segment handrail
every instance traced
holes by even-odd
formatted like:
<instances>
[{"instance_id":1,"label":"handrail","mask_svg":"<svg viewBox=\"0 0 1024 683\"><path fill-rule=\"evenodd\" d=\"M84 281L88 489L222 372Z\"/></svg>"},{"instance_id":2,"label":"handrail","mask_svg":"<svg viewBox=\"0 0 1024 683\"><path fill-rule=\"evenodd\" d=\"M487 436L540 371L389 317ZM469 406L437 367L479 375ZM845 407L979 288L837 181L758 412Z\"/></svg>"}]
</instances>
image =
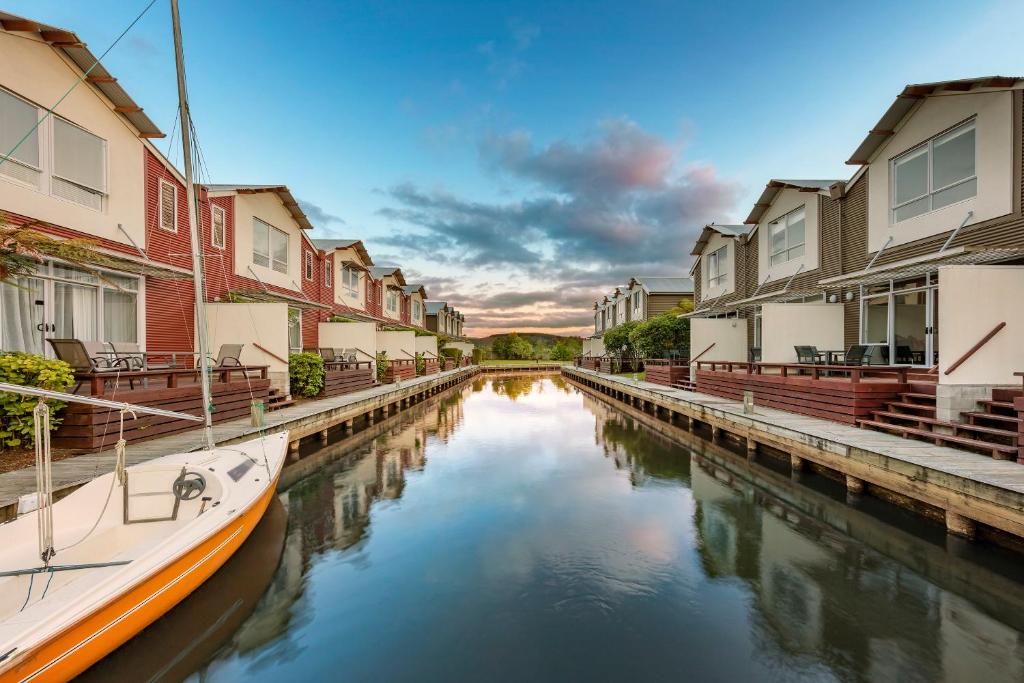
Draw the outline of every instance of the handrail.
<instances>
[{"instance_id":1,"label":"handrail","mask_svg":"<svg viewBox=\"0 0 1024 683\"><path fill-rule=\"evenodd\" d=\"M365 356L372 361L376 361L376 356L372 355L357 347L352 347L356 352L361 353Z\"/></svg>"},{"instance_id":2,"label":"handrail","mask_svg":"<svg viewBox=\"0 0 1024 683\"><path fill-rule=\"evenodd\" d=\"M948 376L964 363L1006 326L1006 322L1004 321L998 324L973 346L956 361L945 370L944 374Z\"/></svg>"},{"instance_id":3,"label":"handrail","mask_svg":"<svg viewBox=\"0 0 1024 683\"><path fill-rule=\"evenodd\" d=\"M710 345L690 361L691 364L695 363L704 355L713 348L716 344L716 342L712 342Z\"/></svg>"},{"instance_id":4,"label":"handrail","mask_svg":"<svg viewBox=\"0 0 1024 683\"><path fill-rule=\"evenodd\" d=\"M282 358L273 352L269 350L257 343L253 343L254 347L263 352L282 363L288 364L288 360Z\"/></svg>"}]
</instances>

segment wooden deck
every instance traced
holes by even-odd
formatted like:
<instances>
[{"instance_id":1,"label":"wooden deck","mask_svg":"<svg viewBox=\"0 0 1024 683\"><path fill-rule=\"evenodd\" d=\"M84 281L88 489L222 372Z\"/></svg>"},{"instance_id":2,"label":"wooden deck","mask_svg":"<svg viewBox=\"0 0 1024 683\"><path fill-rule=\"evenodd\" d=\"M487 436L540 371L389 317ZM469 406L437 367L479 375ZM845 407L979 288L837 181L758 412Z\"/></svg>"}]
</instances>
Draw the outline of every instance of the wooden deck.
<instances>
[{"instance_id":1,"label":"wooden deck","mask_svg":"<svg viewBox=\"0 0 1024 683\"><path fill-rule=\"evenodd\" d=\"M791 364L763 364L710 362L698 361L695 377L698 392L735 400L742 400L745 391L753 392L755 403L803 415L824 418L852 425L858 420L870 417L873 411L884 408L890 401L896 400L900 393L909 391L906 369L876 369L868 367L825 366Z\"/></svg>"},{"instance_id":2,"label":"wooden deck","mask_svg":"<svg viewBox=\"0 0 1024 683\"><path fill-rule=\"evenodd\" d=\"M414 378L416 372L414 359L395 359L389 361L382 380L384 384L391 384L400 381L406 381Z\"/></svg>"},{"instance_id":3,"label":"wooden deck","mask_svg":"<svg viewBox=\"0 0 1024 683\"><path fill-rule=\"evenodd\" d=\"M356 392L374 386L376 382L373 361L358 361L356 362L331 362L325 363L325 382L320 397L328 398Z\"/></svg>"},{"instance_id":4,"label":"wooden deck","mask_svg":"<svg viewBox=\"0 0 1024 683\"><path fill-rule=\"evenodd\" d=\"M562 366L562 375L584 386L632 405L638 405L687 426L708 425L713 436L728 435L741 441L753 457L762 445L790 454L791 467L797 471L808 461L842 474L851 493L870 492L873 486L944 511L947 529L957 535L973 536L977 522L1024 539L1024 466L956 449L866 430L831 420L802 415L757 404L752 414L745 414L742 402L728 398L670 388L647 382L636 382L570 366Z\"/></svg>"},{"instance_id":5,"label":"wooden deck","mask_svg":"<svg viewBox=\"0 0 1024 683\"><path fill-rule=\"evenodd\" d=\"M249 416L214 425L214 437L218 445L237 443L253 438L263 431L289 431L292 453L297 453L300 440L309 437L324 438L327 429L340 425L350 430L357 419L372 424L379 417L390 415L413 403L472 377L480 371L477 365L427 377L414 378L399 385L380 385L336 397L303 402L266 414L264 428L253 427ZM52 463L52 477L56 497L64 495L90 480L113 470L115 459L113 449L76 456ZM129 445L126 456L128 466L173 453L197 451L204 447L201 434L193 429ZM6 521L16 515L18 498L36 490L35 467L0 474L0 521Z\"/></svg>"},{"instance_id":6,"label":"wooden deck","mask_svg":"<svg viewBox=\"0 0 1024 683\"><path fill-rule=\"evenodd\" d=\"M646 381L667 386L675 386L681 382L687 382L690 378L690 367L689 360L648 359L645 362L645 377Z\"/></svg>"}]
</instances>

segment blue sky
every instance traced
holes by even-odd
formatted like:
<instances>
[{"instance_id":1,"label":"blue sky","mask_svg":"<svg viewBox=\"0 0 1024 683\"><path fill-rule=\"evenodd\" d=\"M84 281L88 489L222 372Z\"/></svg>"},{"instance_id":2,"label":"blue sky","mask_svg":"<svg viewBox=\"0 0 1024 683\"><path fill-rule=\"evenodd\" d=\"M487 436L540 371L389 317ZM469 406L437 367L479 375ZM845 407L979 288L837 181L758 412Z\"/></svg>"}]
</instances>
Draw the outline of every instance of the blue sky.
<instances>
[{"instance_id":1,"label":"blue sky","mask_svg":"<svg viewBox=\"0 0 1024 683\"><path fill-rule=\"evenodd\" d=\"M319 236L361 237L377 261L397 262L434 297L445 297L465 311L473 332L509 328L572 332L589 325L593 298L631 275L684 274L693 237L705 221L739 221L771 177L846 178L853 169L842 164L904 84L991 74L1024 75L1018 28L1024 24L1024 2L699 3L665 2L217 2L181 1L191 103L211 182L286 183L309 207ZM104 62L165 133L174 127L176 104L168 0L160 0ZM99 54L146 4L143 0L7 1L8 11L74 30ZM157 143L180 161L178 138Z\"/></svg>"}]
</instances>

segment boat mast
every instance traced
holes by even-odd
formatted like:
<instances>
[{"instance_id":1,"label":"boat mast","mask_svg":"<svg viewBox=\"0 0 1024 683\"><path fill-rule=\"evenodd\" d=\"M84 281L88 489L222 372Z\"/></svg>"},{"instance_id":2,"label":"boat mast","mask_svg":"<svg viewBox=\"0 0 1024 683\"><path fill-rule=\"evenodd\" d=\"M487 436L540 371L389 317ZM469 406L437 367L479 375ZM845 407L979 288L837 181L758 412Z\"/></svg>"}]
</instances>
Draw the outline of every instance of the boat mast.
<instances>
[{"instance_id":1,"label":"boat mast","mask_svg":"<svg viewBox=\"0 0 1024 683\"><path fill-rule=\"evenodd\" d=\"M196 332L199 355L200 380L203 400L204 436L206 447L211 450L215 446L212 429L212 402L209 367L209 349L204 285L205 281L201 238L195 202L195 189L193 183L192 155L190 135L191 125L186 89L178 0L170 0L173 30L179 102L179 117L181 133L185 182L188 210L193 268L193 279L195 299Z\"/></svg>"}]
</instances>

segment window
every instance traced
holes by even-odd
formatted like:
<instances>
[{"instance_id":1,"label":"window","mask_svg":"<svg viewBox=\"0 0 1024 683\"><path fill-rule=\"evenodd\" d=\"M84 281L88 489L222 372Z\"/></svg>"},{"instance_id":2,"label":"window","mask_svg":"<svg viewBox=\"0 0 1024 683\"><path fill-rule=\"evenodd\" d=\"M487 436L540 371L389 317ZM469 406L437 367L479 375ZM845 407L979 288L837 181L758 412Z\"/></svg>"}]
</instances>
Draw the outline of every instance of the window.
<instances>
[{"instance_id":1,"label":"window","mask_svg":"<svg viewBox=\"0 0 1024 683\"><path fill-rule=\"evenodd\" d=\"M314 278L314 261L312 252L308 251L304 251L304 269L305 279L312 281Z\"/></svg>"},{"instance_id":2,"label":"window","mask_svg":"<svg viewBox=\"0 0 1024 683\"><path fill-rule=\"evenodd\" d=\"M413 314L413 318L417 320L421 318L421 304L419 300L413 300L412 308Z\"/></svg>"},{"instance_id":3,"label":"window","mask_svg":"<svg viewBox=\"0 0 1024 683\"><path fill-rule=\"evenodd\" d=\"M41 173L40 164L40 149L38 129L34 128L38 120L38 109L33 105L3 90L0 90L0 158L10 153L9 159L0 164L0 173L23 182L38 186ZM17 149L11 150L17 145Z\"/></svg>"},{"instance_id":4,"label":"window","mask_svg":"<svg viewBox=\"0 0 1024 683\"><path fill-rule=\"evenodd\" d=\"M805 207L800 207L769 223L770 257L770 263L773 265L786 262L802 256L805 250Z\"/></svg>"},{"instance_id":5,"label":"window","mask_svg":"<svg viewBox=\"0 0 1024 683\"><path fill-rule=\"evenodd\" d=\"M641 313L641 293L638 289L633 295L633 306L635 315Z\"/></svg>"},{"instance_id":6,"label":"window","mask_svg":"<svg viewBox=\"0 0 1024 683\"><path fill-rule=\"evenodd\" d=\"M975 165L975 121L970 121L932 139L892 160L891 173L892 223L900 222L975 196L977 192L977 181Z\"/></svg>"},{"instance_id":7,"label":"window","mask_svg":"<svg viewBox=\"0 0 1024 683\"><path fill-rule=\"evenodd\" d=\"M332 287L332 263L329 258L324 261L324 281L325 287Z\"/></svg>"},{"instance_id":8,"label":"window","mask_svg":"<svg viewBox=\"0 0 1024 683\"><path fill-rule=\"evenodd\" d=\"M211 219L212 223L211 234L211 242L212 246L223 249L226 242L226 214L223 208L218 206L213 206L211 210Z\"/></svg>"},{"instance_id":9,"label":"window","mask_svg":"<svg viewBox=\"0 0 1024 683\"><path fill-rule=\"evenodd\" d=\"M288 263L289 239L287 234L257 218L254 218L253 237L253 262L258 265L272 268L276 271L288 274Z\"/></svg>"},{"instance_id":10,"label":"window","mask_svg":"<svg viewBox=\"0 0 1024 683\"><path fill-rule=\"evenodd\" d=\"M357 269L346 266L345 265L342 270L342 283L345 288L349 289L352 293L356 293L358 291L359 281L359 273Z\"/></svg>"},{"instance_id":11,"label":"window","mask_svg":"<svg viewBox=\"0 0 1024 683\"><path fill-rule=\"evenodd\" d=\"M176 186L165 180L159 180L159 227L166 231L173 232L177 232L177 219Z\"/></svg>"},{"instance_id":12,"label":"window","mask_svg":"<svg viewBox=\"0 0 1024 683\"><path fill-rule=\"evenodd\" d=\"M708 255L707 259L708 288L721 286L725 284L725 279L727 275L726 260L728 247L727 245L720 248Z\"/></svg>"},{"instance_id":13,"label":"window","mask_svg":"<svg viewBox=\"0 0 1024 683\"><path fill-rule=\"evenodd\" d=\"M53 122L53 151L52 194L98 210L102 207L102 199L106 191L106 144L104 140L63 119L55 118Z\"/></svg>"},{"instance_id":14,"label":"window","mask_svg":"<svg viewBox=\"0 0 1024 683\"><path fill-rule=\"evenodd\" d=\"M302 311L298 309L290 309L288 311L288 331L289 349L291 353L299 353L302 349Z\"/></svg>"},{"instance_id":15,"label":"window","mask_svg":"<svg viewBox=\"0 0 1024 683\"><path fill-rule=\"evenodd\" d=\"M395 291L389 289L387 293L386 303L386 307L389 312L396 313L398 309L398 305L397 296Z\"/></svg>"}]
</instances>

